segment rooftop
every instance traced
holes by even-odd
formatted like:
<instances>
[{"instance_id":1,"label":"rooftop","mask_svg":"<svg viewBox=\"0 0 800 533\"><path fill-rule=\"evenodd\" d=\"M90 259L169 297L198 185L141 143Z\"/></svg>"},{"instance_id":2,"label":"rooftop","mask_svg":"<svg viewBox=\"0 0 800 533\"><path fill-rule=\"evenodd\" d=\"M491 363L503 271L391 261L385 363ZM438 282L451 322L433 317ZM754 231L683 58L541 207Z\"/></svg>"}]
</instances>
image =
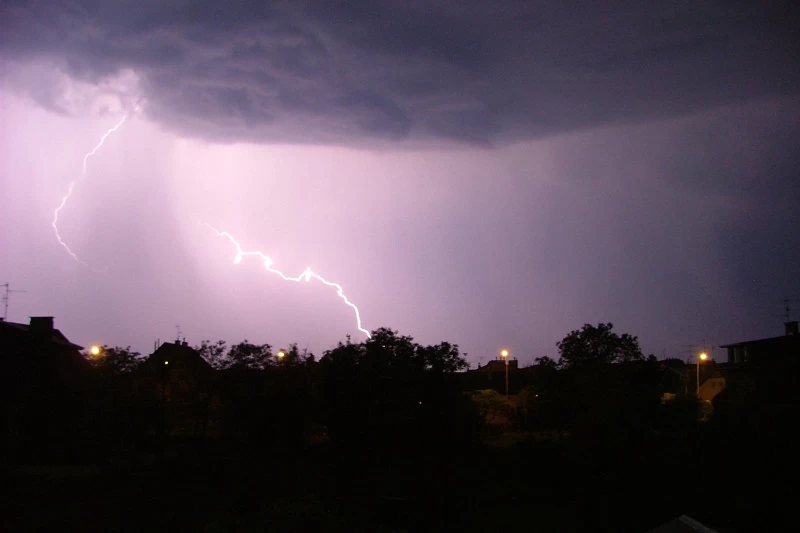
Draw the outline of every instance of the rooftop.
<instances>
[{"instance_id":1,"label":"rooftop","mask_svg":"<svg viewBox=\"0 0 800 533\"><path fill-rule=\"evenodd\" d=\"M62 347L75 350L83 350L82 346L70 342L61 331L53 327L53 317L30 317L30 324L13 323L0 318L0 332L6 333L7 332L28 337L38 336L42 339Z\"/></svg>"}]
</instances>

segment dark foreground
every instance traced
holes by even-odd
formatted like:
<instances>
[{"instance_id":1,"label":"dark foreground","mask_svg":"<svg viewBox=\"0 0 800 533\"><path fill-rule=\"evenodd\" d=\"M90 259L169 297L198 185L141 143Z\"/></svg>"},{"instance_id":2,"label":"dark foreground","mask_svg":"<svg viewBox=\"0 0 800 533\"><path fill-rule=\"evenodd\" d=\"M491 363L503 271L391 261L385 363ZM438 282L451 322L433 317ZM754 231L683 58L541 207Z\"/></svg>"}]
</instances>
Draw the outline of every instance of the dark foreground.
<instances>
[{"instance_id":1,"label":"dark foreground","mask_svg":"<svg viewBox=\"0 0 800 533\"><path fill-rule=\"evenodd\" d=\"M688 514L723 533L791 530L787 507L774 497L788 473L751 461L731 462L733 458L723 453L703 458L664 454L615 453L613 443L580 449L539 442L498 448L486 446L457 451L439 450L379 453L366 447L358 450L320 446L300 452L174 442L157 456L143 457L146 464L93 467L18 469L6 476L10 495L2 529L9 531L113 531L272 532L305 531L334 532L373 531L397 532L472 531L588 531L645 532L680 514Z\"/></svg>"}]
</instances>

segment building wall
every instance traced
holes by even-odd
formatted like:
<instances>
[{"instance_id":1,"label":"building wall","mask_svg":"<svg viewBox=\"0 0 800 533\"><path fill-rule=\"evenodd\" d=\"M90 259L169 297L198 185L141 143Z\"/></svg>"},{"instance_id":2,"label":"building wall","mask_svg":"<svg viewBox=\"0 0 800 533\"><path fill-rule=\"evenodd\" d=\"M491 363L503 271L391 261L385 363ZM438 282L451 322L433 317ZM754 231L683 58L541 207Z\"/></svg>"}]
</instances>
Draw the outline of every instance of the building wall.
<instances>
[{"instance_id":1,"label":"building wall","mask_svg":"<svg viewBox=\"0 0 800 533\"><path fill-rule=\"evenodd\" d=\"M704 401L710 402L721 392L725 389L726 383L725 378L718 376L707 379L701 383L700 390L700 398Z\"/></svg>"}]
</instances>

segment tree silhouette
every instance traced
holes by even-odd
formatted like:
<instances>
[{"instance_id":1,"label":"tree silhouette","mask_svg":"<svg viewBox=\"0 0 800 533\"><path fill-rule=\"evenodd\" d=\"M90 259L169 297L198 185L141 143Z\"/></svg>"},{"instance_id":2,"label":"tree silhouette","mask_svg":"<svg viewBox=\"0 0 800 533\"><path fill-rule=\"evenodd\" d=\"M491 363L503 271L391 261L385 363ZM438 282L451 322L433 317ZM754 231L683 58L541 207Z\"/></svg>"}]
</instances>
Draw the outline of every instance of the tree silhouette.
<instances>
[{"instance_id":1,"label":"tree silhouette","mask_svg":"<svg viewBox=\"0 0 800 533\"><path fill-rule=\"evenodd\" d=\"M104 372L109 372L115 375L126 374L134 370L143 360L140 353L132 350L130 346L124 347L115 346L111 347L104 345L100 350L99 354L86 356L92 364L94 368Z\"/></svg>"},{"instance_id":2,"label":"tree silhouette","mask_svg":"<svg viewBox=\"0 0 800 533\"><path fill-rule=\"evenodd\" d=\"M262 370L275 364L271 345L267 344L258 345L250 343L246 338L243 342L233 345L230 349L226 357L224 368Z\"/></svg>"},{"instance_id":3,"label":"tree silhouette","mask_svg":"<svg viewBox=\"0 0 800 533\"><path fill-rule=\"evenodd\" d=\"M315 362L315 358L314 354L305 349L301 351L298 348L297 343L291 343L288 348L279 350L279 353L283 353L283 357L276 357L276 363L282 367L291 367L311 364Z\"/></svg>"},{"instance_id":4,"label":"tree silhouette","mask_svg":"<svg viewBox=\"0 0 800 533\"><path fill-rule=\"evenodd\" d=\"M471 408L468 399L464 399L449 376L455 371L466 368L467 363L455 344L443 343L432 346L423 346L415 343L412 337L400 335L390 328L380 328L373 331L371 338L360 344L353 344L350 340L325 353L320 362L318 403L322 420L332 436L350 441L379 442L396 446L416 440L440 438L442 432L458 433L459 429L449 426L468 420L471 414L461 415Z\"/></svg>"},{"instance_id":5,"label":"tree silhouette","mask_svg":"<svg viewBox=\"0 0 800 533\"><path fill-rule=\"evenodd\" d=\"M437 345L427 346L418 346L417 351L423 362L425 369L437 373L452 373L468 369L468 364L465 358L459 351L458 345L443 342Z\"/></svg>"},{"instance_id":6,"label":"tree silhouette","mask_svg":"<svg viewBox=\"0 0 800 533\"><path fill-rule=\"evenodd\" d=\"M586 323L581 330L573 330L561 341L557 343L560 354L560 365L566 368L579 366L625 362L641 361L645 359L638 342L638 337L627 334L619 335L612 331L613 323L599 323L596 327Z\"/></svg>"},{"instance_id":7,"label":"tree silhouette","mask_svg":"<svg viewBox=\"0 0 800 533\"><path fill-rule=\"evenodd\" d=\"M477 406L483 422L488 425L495 421L499 416L508 415L510 406L503 395L492 389L476 390L470 395L472 400Z\"/></svg>"},{"instance_id":8,"label":"tree silhouette","mask_svg":"<svg viewBox=\"0 0 800 533\"><path fill-rule=\"evenodd\" d=\"M213 367L220 370L226 366L226 352L227 348L226 341L220 340L213 342L209 340L203 340L199 346L195 346L194 348L199 354L204 359Z\"/></svg>"}]
</instances>

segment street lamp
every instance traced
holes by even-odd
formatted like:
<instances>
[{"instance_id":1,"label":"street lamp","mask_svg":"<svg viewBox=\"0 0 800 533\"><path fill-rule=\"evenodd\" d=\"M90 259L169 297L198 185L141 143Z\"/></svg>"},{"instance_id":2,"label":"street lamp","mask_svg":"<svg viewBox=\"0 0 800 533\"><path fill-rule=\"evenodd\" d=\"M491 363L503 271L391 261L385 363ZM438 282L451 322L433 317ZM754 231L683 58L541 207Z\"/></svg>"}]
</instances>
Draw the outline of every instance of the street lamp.
<instances>
[{"instance_id":1,"label":"street lamp","mask_svg":"<svg viewBox=\"0 0 800 533\"><path fill-rule=\"evenodd\" d=\"M708 355L704 352L699 354L697 363L696 368L696 395L699 401L700 397L700 363L708 359Z\"/></svg>"},{"instance_id":2,"label":"street lamp","mask_svg":"<svg viewBox=\"0 0 800 533\"><path fill-rule=\"evenodd\" d=\"M505 361L505 384L506 400L509 396L509 383L508 372L509 360L508 362L509 351L506 349L502 349L500 353L501 358Z\"/></svg>"},{"instance_id":3,"label":"street lamp","mask_svg":"<svg viewBox=\"0 0 800 533\"><path fill-rule=\"evenodd\" d=\"M96 357L100 355L102 350L99 346L94 345L90 347L89 352L92 357Z\"/></svg>"},{"instance_id":4,"label":"street lamp","mask_svg":"<svg viewBox=\"0 0 800 533\"><path fill-rule=\"evenodd\" d=\"M284 350L279 350L277 354L277 356L281 361L283 358L286 354Z\"/></svg>"}]
</instances>

